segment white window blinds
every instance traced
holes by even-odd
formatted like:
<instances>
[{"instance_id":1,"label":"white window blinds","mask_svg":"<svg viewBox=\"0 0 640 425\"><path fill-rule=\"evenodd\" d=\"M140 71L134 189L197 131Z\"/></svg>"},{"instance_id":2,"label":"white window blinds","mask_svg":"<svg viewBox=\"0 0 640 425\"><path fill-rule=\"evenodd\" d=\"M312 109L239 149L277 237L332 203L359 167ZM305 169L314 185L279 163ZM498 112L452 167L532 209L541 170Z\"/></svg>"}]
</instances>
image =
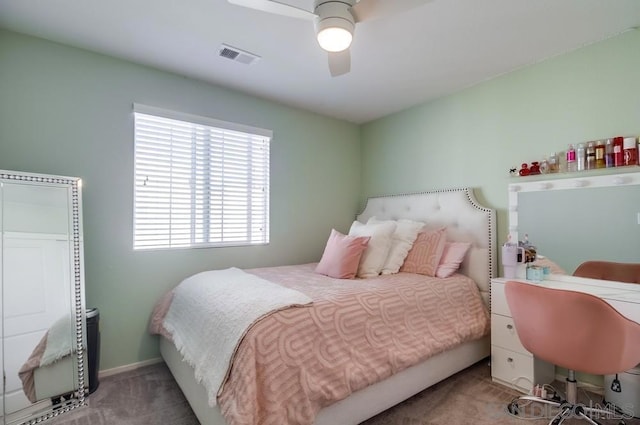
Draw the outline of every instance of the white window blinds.
<instances>
[{"instance_id":1,"label":"white window blinds","mask_svg":"<svg viewBox=\"0 0 640 425\"><path fill-rule=\"evenodd\" d=\"M182 114L135 104L135 160L134 249L178 248L265 244L269 242L269 159L271 132L206 118Z\"/></svg>"}]
</instances>

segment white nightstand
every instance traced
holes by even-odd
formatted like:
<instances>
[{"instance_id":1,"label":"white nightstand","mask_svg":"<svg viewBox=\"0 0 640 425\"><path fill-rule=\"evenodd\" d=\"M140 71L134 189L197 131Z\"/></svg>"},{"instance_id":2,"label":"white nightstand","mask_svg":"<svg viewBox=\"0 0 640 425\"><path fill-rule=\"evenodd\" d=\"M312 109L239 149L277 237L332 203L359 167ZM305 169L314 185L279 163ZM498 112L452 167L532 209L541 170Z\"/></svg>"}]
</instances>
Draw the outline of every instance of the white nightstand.
<instances>
[{"instance_id":1,"label":"white nightstand","mask_svg":"<svg viewBox=\"0 0 640 425\"><path fill-rule=\"evenodd\" d=\"M503 384L524 392L528 393L535 384L551 383L555 376L555 366L541 360L537 359L522 346L516 332L506 300L504 292L504 285L507 280L503 278L496 278L491 281L491 371L493 381Z\"/></svg>"}]
</instances>

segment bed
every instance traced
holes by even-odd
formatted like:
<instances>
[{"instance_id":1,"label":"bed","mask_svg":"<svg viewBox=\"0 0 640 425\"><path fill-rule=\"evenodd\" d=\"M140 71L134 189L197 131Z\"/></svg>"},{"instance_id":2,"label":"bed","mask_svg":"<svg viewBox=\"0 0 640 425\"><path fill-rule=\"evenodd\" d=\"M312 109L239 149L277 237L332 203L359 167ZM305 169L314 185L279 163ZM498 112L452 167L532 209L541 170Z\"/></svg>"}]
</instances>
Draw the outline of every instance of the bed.
<instances>
[{"instance_id":1,"label":"bed","mask_svg":"<svg viewBox=\"0 0 640 425\"><path fill-rule=\"evenodd\" d=\"M301 409L306 411L287 414L291 417L303 417L300 421L318 425L357 424L377 414L490 355L488 321L469 330L462 327L456 331L462 342L455 342L450 338L444 338L446 349L436 347L436 353L424 359L418 354L395 356L389 367L372 363L375 372L367 370L367 358L344 375L363 375L362 380L347 378L347 383L338 382L313 393L308 386L294 391L296 398L302 393L313 399L308 403L295 402L295 406L280 405L276 408L283 411ZM359 222L366 222L373 217L378 220L392 220L405 219L426 222L429 226L444 227L447 240L453 242L468 242L470 246L458 270L453 277L431 283L434 292L443 297L440 301L427 301L415 308L424 310L431 304L431 310L443 309L436 314L447 314L443 305L458 294L447 282L460 281L462 286L471 284L476 295L463 295L465 305L459 312L450 313L462 317L481 306L482 312L473 312L477 316L488 315L489 285L495 269L495 212L478 204L471 189L463 188L422 193L369 198L363 211L356 217ZM248 372L243 359L253 350L245 347L249 345L261 328L267 328L270 320L284 317L299 322L305 313L305 307L285 309L269 315L252 326L244 336L233 361L218 396L218 404L211 406L211 395L196 376L197 372L184 358L172 339L165 334L160 337L160 353L202 425L228 425L230 416L233 423L253 423L255 418L246 418L235 410L243 410L247 401L238 380L247 373L257 374L247 379L252 380L267 366ZM397 291L414 294L407 298L425 298L413 289L398 289L387 282L423 281L424 276L399 273L395 275L348 281L342 280L342 287L333 291L339 298L365 283L372 292ZM268 280L294 281L313 271L314 264L279 268L256 269L248 271ZM280 419L255 420L255 423L285 423ZM336 393L317 402L318 394L332 391ZM438 333L434 318L430 318L431 333ZM287 270L297 276L293 280L282 276ZM308 294L316 301L313 289L307 289ZM276 368L276 373L286 374L287 370ZM414 344L430 345L428 341L419 341ZM287 396L278 394L278 403ZM379 379L371 379L371 373L379 375ZM376 339L375 335L368 335L365 339ZM405 341L408 346L414 341ZM255 337L267 338L259 334ZM306 380L306 375L298 380Z\"/></svg>"}]
</instances>

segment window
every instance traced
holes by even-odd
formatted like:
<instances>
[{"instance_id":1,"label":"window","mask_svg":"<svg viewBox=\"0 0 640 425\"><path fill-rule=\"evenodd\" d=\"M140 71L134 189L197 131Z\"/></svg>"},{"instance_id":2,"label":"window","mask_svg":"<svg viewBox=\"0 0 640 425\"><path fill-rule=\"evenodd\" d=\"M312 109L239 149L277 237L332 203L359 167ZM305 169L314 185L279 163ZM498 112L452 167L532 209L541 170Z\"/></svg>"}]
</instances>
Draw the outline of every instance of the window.
<instances>
[{"instance_id":1,"label":"window","mask_svg":"<svg viewBox=\"0 0 640 425\"><path fill-rule=\"evenodd\" d=\"M211 247L264 244L269 243L269 160L271 131L265 130L135 104L134 108L135 126L134 249L147 249L193 247Z\"/></svg>"}]
</instances>

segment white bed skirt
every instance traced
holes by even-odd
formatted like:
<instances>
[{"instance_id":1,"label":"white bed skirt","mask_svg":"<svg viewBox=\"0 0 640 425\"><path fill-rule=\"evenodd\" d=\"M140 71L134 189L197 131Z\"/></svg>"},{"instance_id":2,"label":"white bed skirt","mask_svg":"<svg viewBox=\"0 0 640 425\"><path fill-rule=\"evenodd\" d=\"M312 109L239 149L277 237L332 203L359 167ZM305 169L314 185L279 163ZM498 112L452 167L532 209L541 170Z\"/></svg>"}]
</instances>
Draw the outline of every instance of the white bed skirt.
<instances>
[{"instance_id":1,"label":"white bed skirt","mask_svg":"<svg viewBox=\"0 0 640 425\"><path fill-rule=\"evenodd\" d=\"M489 356L490 352L490 337L486 336L478 340L465 343L450 350L439 354L420 364L411 367L380 382L353 393L349 397L321 410L316 419L315 425L356 425L364 421L454 374ZM186 363L171 341L161 336L160 351L162 356L202 425L227 425L217 406L209 407L205 388L195 380L194 370Z\"/></svg>"}]
</instances>

